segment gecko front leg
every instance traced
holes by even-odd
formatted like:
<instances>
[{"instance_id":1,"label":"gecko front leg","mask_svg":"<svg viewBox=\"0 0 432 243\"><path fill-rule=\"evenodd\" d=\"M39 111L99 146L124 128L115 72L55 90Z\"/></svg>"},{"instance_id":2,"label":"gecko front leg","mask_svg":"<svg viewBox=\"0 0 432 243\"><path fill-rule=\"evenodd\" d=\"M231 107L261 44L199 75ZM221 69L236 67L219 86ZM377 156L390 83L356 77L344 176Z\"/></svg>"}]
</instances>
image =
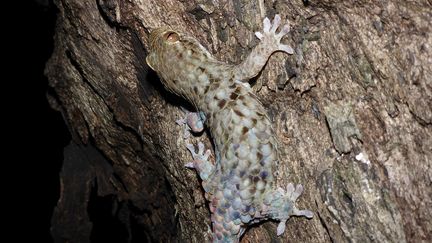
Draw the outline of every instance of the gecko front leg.
<instances>
[{"instance_id":1,"label":"gecko front leg","mask_svg":"<svg viewBox=\"0 0 432 243\"><path fill-rule=\"evenodd\" d=\"M285 52L289 54L293 54L294 50L288 45L282 44L280 42L283 36L290 32L290 28L288 24L284 25L279 33L276 32L281 22L281 18L278 14L274 16L273 24L271 24L270 20L266 17L263 22L263 32L255 32L256 37L260 39L260 43L256 46L245 60L234 68L234 74L235 80L245 81L246 82L250 79L256 76L262 69L265 64L272 53L277 51L281 51Z\"/></svg>"}]
</instances>

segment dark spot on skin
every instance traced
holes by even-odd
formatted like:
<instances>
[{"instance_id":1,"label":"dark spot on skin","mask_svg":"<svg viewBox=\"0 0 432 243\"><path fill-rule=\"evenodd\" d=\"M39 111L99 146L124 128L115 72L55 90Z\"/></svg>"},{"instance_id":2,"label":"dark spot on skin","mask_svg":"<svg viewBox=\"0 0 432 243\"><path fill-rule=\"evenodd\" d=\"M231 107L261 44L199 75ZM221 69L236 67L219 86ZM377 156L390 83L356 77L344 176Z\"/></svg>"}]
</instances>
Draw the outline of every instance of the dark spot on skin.
<instances>
[{"instance_id":1,"label":"dark spot on skin","mask_svg":"<svg viewBox=\"0 0 432 243\"><path fill-rule=\"evenodd\" d=\"M216 81L216 79L215 79L213 74L209 72L210 73L207 73L208 78L210 82L211 83L215 83Z\"/></svg>"},{"instance_id":2,"label":"dark spot on skin","mask_svg":"<svg viewBox=\"0 0 432 243\"><path fill-rule=\"evenodd\" d=\"M204 92L205 93L207 93L209 89L210 86L208 84L206 87L205 85Z\"/></svg>"},{"instance_id":3,"label":"dark spot on skin","mask_svg":"<svg viewBox=\"0 0 432 243\"><path fill-rule=\"evenodd\" d=\"M265 114L261 112L257 111L256 110L256 114L259 116L265 116Z\"/></svg>"},{"instance_id":4,"label":"dark spot on skin","mask_svg":"<svg viewBox=\"0 0 432 243\"><path fill-rule=\"evenodd\" d=\"M265 160L266 159L262 160L259 162L261 166L264 166L265 164Z\"/></svg>"},{"instance_id":5,"label":"dark spot on skin","mask_svg":"<svg viewBox=\"0 0 432 243\"><path fill-rule=\"evenodd\" d=\"M238 98L243 101L244 101L245 97L242 95Z\"/></svg>"},{"instance_id":6,"label":"dark spot on skin","mask_svg":"<svg viewBox=\"0 0 432 243\"><path fill-rule=\"evenodd\" d=\"M204 73L206 70L206 69L200 66L197 68L202 72Z\"/></svg>"},{"instance_id":7,"label":"dark spot on skin","mask_svg":"<svg viewBox=\"0 0 432 243\"><path fill-rule=\"evenodd\" d=\"M240 94L241 93L241 89L242 88L238 87L234 90L234 93Z\"/></svg>"},{"instance_id":8,"label":"dark spot on skin","mask_svg":"<svg viewBox=\"0 0 432 243\"><path fill-rule=\"evenodd\" d=\"M220 100L218 103L218 107L221 109L225 106L226 102L226 100L222 99L224 100Z\"/></svg>"},{"instance_id":9,"label":"dark spot on skin","mask_svg":"<svg viewBox=\"0 0 432 243\"><path fill-rule=\"evenodd\" d=\"M260 171L262 172L258 175L264 180L267 178L268 174L268 172L266 171Z\"/></svg>"},{"instance_id":10,"label":"dark spot on skin","mask_svg":"<svg viewBox=\"0 0 432 243\"><path fill-rule=\"evenodd\" d=\"M256 189L257 188L253 187L249 189L249 191L251 194L255 194L256 190Z\"/></svg>"},{"instance_id":11,"label":"dark spot on skin","mask_svg":"<svg viewBox=\"0 0 432 243\"><path fill-rule=\"evenodd\" d=\"M246 134L249 130L249 128L245 127L243 127L242 130L242 134Z\"/></svg>"},{"instance_id":12,"label":"dark spot on skin","mask_svg":"<svg viewBox=\"0 0 432 243\"><path fill-rule=\"evenodd\" d=\"M231 100L235 100L238 96L239 95L235 93L231 93L230 98Z\"/></svg>"},{"instance_id":13,"label":"dark spot on skin","mask_svg":"<svg viewBox=\"0 0 432 243\"><path fill-rule=\"evenodd\" d=\"M227 132L228 131L232 131L233 127L233 125L231 122L228 126Z\"/></svg>"},{"instance_id":14,"label":"dark spot on skin","mask_svg":"<svg viewBox=\"0 0 432 243\"><path fill-rule=\"evenodd\" d=\"M222 206L226 209L228 209L231 205L229 201L228 201Z\"/></svg>"},{"instance_id":15,"label":"dark spot on skin","mask_svg":"<svg viewBox=\"0 0 432 243\"><path fill-rule=\"evenodd\" d=\"M198 89L195 85L195 87L193 87L194 92L197 94L198 94Z\"/></svg>"},{"instance_id":16,"label":"dark spot on skin","mask_svg":"<svg viewBox=\"0 0 432 243\"><path fill-rule=\"evenodd\" d=\"M229 137L228 133L224 133L224 138L225 140L223 141L228 141Z\"/></svg>"},{"instance_id":17,"label":"dark spot on skin","mask_svg":"<svg viewBox=\"0 0 432 243\"><path fill-rule=\"evenodd\" d=\"M174 79L173 82L175 84L179 83L178 82L178 80Z\"/></svg>"},{"instance_id":18,"label":"dark spot on skin","mask_svg":"<svg viewBox=\"0 0 432 243\"><path fill-rule=\"evenodd\" d=\"M257 124L257 119L256 118L252 118L253 127L254 126Z\"/></svg>"},{"instance_id":19,"label":"dark spot on skin","mask_svg":"<svg viewBox=\"0 0 432 243\"><path fill-rule=\"evenodd\" d=\"M258 176L254 176L253 180L256 184L260 179Z\"/></svg>"},{"instance_id":20,"label":"dark spot on skin","mask_svg":"<svg viewBox=\"0 0 432 243\"><path fill-rule=\"evenodd\" d=\"M238 166L238 160L236 161L232 164L232 168L231 168L234 175L234 168L235 170ZM229 177L232 178L232 176ZM231 181L229 180L228 180L226 181Z\"/></svg>"},{"instance_id":21,"label":"dark spot on skin","mask_svg":"<svg viewBox=\"0 0 432 243\"><path fill-rule=\"evenodd\" d=\"M239 112L241 111L235 110L234 111L238 116L243 117L244 116L243 113Z\"/></svg>"},{"instance_id":22,"label":"dark spot on skin","mask_svg":"<svg viewBox=\"0 0 432 243\"><path fill-rule=\"evenodd\" d=\"M241 172L240 170L239 176L242 177L247 173L243 170Z\"/></svg>"},{"instance_id":23,"label":"dark spot on skin","mask_svg":"<svg viewBox=\"0 0 432 243\"><path fill-rule=\"evenodd\" d=\"M236 184L236 189L239 190L240 189L239 184Z\"/></svg>"},{"instance_id":24,"label":"dark spot on skin","mask_svg":"<svg viewBox=\"0 0 432 243\"><path fill-rule=\"evenodd\" d=\"M263 156L259 151L257 154L258 161L259 159L261 161L263 157Z\"/></svg>"},{"instance_id":25,"label":"dark spot on skin","mask_svg":"<svg viewBox=\"0 0 432 243\"><path fill-rule=\"evenodd\" d=\"M234 82L233 84L229 86L230 89L234 89L236 86ZM233 79L229 80L232 81L232 80Z\"/></svg>"},{"instance_id":26,"label":"dark spot on skin","mask_svg":"<svg viewBox=\"0 0 432 243\"><path fill-rule=\"evenodd\" d=\"M182 59L183 58L183 54L184 53L180 52L177 54L177 58Z\"/></svg>"}]
</instances>

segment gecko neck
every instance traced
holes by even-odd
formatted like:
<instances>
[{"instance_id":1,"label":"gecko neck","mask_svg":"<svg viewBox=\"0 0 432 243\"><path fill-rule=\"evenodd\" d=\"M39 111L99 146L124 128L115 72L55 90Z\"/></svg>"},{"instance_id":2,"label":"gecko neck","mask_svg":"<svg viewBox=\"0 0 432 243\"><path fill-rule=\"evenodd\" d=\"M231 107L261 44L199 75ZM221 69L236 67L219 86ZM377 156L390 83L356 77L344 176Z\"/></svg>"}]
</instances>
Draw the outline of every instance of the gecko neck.
<instances>
[{"instance_id":1,"label":"gecko neck","mask_svg":"<svg viewBox=\"0 0 432 243\"><path fill-rule=\"evenodd\" d=\"M233 66L215 61L212 60L207 63L201 63L194 66L194 70L188 74L188 78L186 78L187 86L184 90L186 91L185 95L188 100L192 103L199 109L208 112L204 103L209 102L215 102L210 99L213 97L217 100L216 96L219 91L219 96L221 96L220 92L222 92L227 89L230 84L234 83Z\"/></svg>"}]
</instances>

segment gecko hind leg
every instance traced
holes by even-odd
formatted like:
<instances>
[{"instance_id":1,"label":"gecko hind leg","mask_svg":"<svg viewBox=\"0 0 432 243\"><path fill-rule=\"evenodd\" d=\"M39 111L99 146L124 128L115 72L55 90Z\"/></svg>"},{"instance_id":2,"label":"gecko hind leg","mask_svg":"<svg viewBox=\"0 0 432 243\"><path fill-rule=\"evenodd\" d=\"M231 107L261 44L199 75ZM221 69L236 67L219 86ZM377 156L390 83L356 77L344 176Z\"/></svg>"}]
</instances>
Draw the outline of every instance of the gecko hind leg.
<instances>
[{"instance_id":1,"label":"gecko hind leg","mask_svg":"<svg viewBox=\"0 0 432 243\"><path fill-rule=\"evenodd\" d=\"M280 221L280 222L277 228L277 236L281 235L285 230L286 225L286 221L292 216L304 216L308 218L313 218L313 213L308 210L300 210L295 206L296 201L303 192L303 186L299 184L295 187L291 182L287 186L286 190L279 188L271 193L270 197L266 200L265 204L270 205L265 207L264 213L268 215L271 218Z\"/></svg>"}]
</instances>

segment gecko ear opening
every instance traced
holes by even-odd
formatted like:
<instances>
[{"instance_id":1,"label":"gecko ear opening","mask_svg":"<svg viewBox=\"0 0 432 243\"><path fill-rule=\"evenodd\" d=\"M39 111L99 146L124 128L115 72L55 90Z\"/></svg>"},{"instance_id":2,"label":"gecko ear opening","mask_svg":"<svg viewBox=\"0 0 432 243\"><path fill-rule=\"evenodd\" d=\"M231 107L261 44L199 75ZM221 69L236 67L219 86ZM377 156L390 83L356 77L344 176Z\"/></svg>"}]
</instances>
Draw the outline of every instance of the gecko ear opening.
<instances>
[{"instance_id":1,"label":"gecko ear opening","mask_svg":"<svg viewBox=\"0 0 432 243\"><path fill-rule=\"evenodd\" d=\"M174 32L170 31L171 32L167 32L164 36L165 40L168 42L173 43L177 42L180 38L178 34Z\"/></svg>"}]
</instances>

